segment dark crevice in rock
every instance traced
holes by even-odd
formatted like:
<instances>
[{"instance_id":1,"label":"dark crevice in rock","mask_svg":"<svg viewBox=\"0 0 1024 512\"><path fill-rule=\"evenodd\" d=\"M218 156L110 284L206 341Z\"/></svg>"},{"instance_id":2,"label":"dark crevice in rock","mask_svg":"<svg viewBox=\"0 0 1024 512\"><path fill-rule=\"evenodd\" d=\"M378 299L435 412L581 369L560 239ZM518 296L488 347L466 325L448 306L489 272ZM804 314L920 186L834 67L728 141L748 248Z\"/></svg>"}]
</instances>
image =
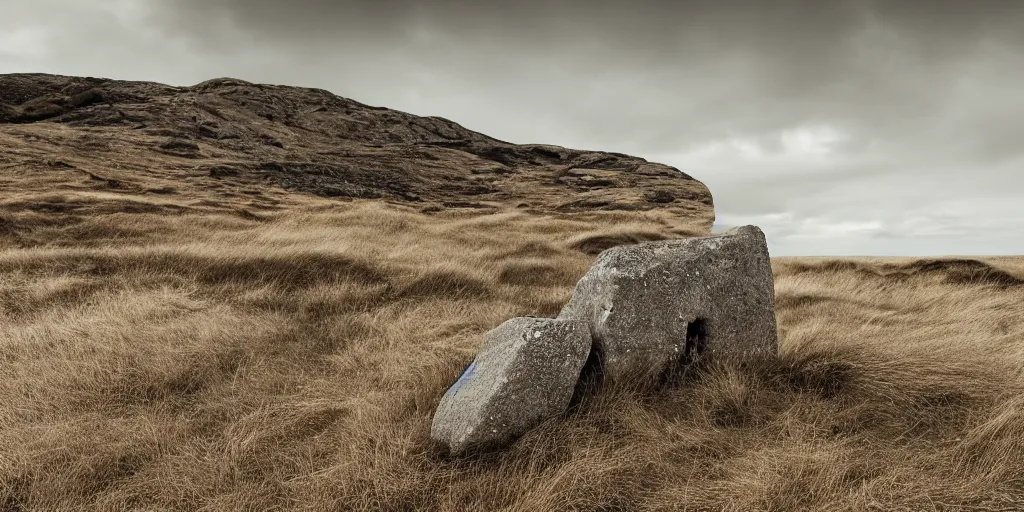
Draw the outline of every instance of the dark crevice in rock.
<instances>
[{"instance_id":1,"label":"dark crevice in rock","mask_svg":"<svg viewBox=\"0 0 1024 512\"><path fill-rule=\"evenodd\" d=\"M689 364L701 356L705 351L709 337L708 332L707 321L702 318L698 318L690 322L687 328L683 360L684 364Z\"/></svg>"}]
</instances>

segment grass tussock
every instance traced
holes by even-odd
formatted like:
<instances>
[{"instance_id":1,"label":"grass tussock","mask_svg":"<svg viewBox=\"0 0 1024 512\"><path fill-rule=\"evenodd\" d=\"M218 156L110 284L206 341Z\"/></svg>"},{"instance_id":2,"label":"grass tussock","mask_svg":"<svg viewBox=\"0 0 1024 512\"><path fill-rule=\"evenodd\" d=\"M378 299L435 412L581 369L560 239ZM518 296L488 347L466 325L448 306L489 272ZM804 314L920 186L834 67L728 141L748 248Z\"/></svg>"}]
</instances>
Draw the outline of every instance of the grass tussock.
<instances>
[{"instance_id":1,"label":"grass tussock","mask_svg":"<svg viewBox=\"0 0 1024 512\"><path fill-rule=\"evenodd\" d=\"M775 260L780 355L740 365L707 364L668 376L656 385L596 389L580 394L567 415L529 432L506 451L449 459L428 442L431 414L441 396L473 356L483 333L513 315L555 315L601 246L678 236L693 229L649 212L571 217L522 213L423 215L404 208L368 203L262 213L258 219L218 212L178 211L174 216L91 207L72 223L59 224L65 212L26 211L19 202L0 213L0 285L0 510L715 510L1020 509L1024 504L1024 259L911 260ZM69 196L52 204L82 204Z\"/></svg>"},{"instance_id":2,"label":"grass tussock","mask_svg":"<svg viewBox=\"0 0 1024 512\"><path fill-rule=\"evenodd\" d=\"M608 231L598 230L581 234L570 240L570 246L587 254L596 255L609 248L621 245L632 244L648 241L662 240L670 238L679 238L669 234L647 228L631 227L618 227Z\"/></svg>"}]
</instances>

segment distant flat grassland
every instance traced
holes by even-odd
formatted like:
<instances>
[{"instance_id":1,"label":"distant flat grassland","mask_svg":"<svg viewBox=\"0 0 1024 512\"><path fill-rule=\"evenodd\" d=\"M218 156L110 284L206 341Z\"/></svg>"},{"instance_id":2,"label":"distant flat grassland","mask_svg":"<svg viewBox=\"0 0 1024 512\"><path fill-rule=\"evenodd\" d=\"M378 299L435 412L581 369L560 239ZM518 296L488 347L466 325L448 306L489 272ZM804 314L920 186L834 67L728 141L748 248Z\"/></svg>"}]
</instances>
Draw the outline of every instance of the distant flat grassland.
<instances>
[{"instance_id":1,"label":"distant flat grassland","mask_svg":"<svg viewBox=\"0 0 1024 512\"><path fill-rule=\"evenodd\" d=\"M16 510L785 510L948 509L1007 510L1024 507L1024 258L953 260L779 258L774 261L781 354L743 366L710 365L654 389L603 389L576 405L566 417L532 431L505 452L449 461L430 446L430 418L439 398L472 358L483 333L513 315L555 315L599 250L616 244L693 235L702 231L656 211L559 216L517 211L482 214L428 214L382 203L312 203L269 213L207 211L157 198L70 193L0 198L0 511Z\"/></svg>"}]
</instances>

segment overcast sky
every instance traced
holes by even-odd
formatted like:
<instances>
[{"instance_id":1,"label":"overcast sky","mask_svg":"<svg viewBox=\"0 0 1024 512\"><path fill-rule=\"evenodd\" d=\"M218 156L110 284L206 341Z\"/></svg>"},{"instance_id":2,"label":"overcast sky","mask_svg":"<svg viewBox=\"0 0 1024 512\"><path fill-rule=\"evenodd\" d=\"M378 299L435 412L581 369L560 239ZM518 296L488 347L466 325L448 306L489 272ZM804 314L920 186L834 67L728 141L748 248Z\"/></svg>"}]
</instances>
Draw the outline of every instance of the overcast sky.
<instances>
[{"instance_id":1,"label":"overcast sky","mask_svg":"<svg viewBox=\"0 0 1024 512\"><path fill-rule=\"evenodd\" d=\"M516 0L505 3L462 0L4 0L0 2L0 72L45 72L191 85L210 78L228 76L259 82L319 87L362 102L425 115L438 115L503 140L629 153L677 167L706 183L714 195L719 224L759 224L768 235L772 255L899 255L1024 254L1024 0L813 0L601 1Z\"/></svg>"}]
</instances>

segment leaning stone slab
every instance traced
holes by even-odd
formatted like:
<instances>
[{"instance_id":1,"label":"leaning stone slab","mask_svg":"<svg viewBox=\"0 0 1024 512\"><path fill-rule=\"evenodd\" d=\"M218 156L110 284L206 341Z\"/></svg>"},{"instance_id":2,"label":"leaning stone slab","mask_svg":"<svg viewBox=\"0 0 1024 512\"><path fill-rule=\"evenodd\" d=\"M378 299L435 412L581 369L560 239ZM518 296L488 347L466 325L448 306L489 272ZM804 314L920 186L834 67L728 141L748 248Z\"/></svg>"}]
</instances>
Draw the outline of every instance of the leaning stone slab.
<instances>
[{"instance_id":1,"label":"leaning stone slab","mask_svg":"<svg viewBox=\"0 0 1024 512\"><path fill-rule=\"evenodd\" d=\"M587 323L571 320L531 318L512 318L485 334L483 346L471 365L443 397L434 415L431 430L432 439L446 446L451 453L460 454L471 448L494 448L508 443L546 419L561 414L568 408L577 380L592 347Z\"/></svg>"},{"instance_id":2,"label":"leaning stone slab","mask_svg":"<svg viewBox=\"0 0 1024 512\"><path fill-rule=\"evenodd\" d=\"M594 347L601 360L603 375L612 381L657 374L674 364L711 354L717 359L776 353L778 344L774 306L774 283L765 237L756 226L743 226L718 236L651 242L611 248L601 253L595 263L578 283L570 301L561 311L559 318L583 320L590 324Z\"/></svg>"}]
</instances>

